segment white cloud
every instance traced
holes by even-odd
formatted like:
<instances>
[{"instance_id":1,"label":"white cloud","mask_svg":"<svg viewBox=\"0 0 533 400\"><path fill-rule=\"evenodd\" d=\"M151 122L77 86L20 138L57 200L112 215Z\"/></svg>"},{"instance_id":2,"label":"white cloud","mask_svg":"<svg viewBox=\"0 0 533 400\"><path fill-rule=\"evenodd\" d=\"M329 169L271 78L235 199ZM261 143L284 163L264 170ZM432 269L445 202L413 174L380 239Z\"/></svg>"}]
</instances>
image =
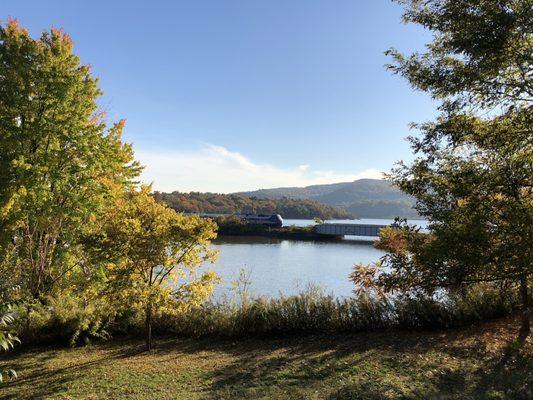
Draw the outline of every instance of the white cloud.
<instances>
[{"instance_id":1,"label":"white cloud","mask_svg":"<svg viewBox=\"0 0 533 400\"><path fill-rule=\"evenodd\" d=\"M296 186L303 186L350 181L362 178L381 178L383 173L374 169L368 169L356 174L340 174L333 171L315 171L308 165L300 165L292 169L283 169L267 164L257 164L237 152L233 152L221 146L207 145L198 151L184 152L140 152L135 155L145 167L141 179L145 183L154 182L154 189L167 192L176 190L184 192L193 191L227 193L265 188Z\"/></svg>"}]
</instances>

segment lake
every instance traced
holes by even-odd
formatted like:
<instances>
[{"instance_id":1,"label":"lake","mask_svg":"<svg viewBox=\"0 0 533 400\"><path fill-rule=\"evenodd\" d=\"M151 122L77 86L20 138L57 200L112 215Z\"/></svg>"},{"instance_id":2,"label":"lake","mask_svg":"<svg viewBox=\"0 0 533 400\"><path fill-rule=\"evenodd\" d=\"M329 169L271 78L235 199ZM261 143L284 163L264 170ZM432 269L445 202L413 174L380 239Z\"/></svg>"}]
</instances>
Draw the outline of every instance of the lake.
<instances>
[{"instance_id":1,"label":"lake","mask_svg":"<svg viewBox=\"0 0 533 400\"><path fill-rule=\"evenodd\" d=\"M232 282L237 279L241 270L245 270L251 284L252 295L276 297L298 293L309 285L317 285L339 297L352 295L353 286L348 277L354 265L360 263L370 263L378 260L385 253L372 247L372 238L367 238L368 244L353 241L356 237L334 242L286 240L260 237L221 237L214 241L213 247L219 251L218 261L210 267L222 277L223 281L217 288L214 295L215 299L231 293ZM392 220L374 219L362 219L358 220L340 220L332 222L375 224L385 225L393 222ZM308 226L315 223L311 220L284 220L284 225ZM409 221L424 227L426 221Z\"/></svg>"}]
</instances>

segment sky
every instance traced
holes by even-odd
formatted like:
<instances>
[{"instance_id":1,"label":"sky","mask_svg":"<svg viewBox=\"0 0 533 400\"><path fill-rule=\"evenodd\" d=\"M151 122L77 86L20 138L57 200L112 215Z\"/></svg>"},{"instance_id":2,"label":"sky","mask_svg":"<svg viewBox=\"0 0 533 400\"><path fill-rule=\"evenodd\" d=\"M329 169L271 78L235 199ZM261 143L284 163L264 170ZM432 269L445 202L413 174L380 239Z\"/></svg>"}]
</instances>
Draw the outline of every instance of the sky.
<instances>
[{"instance_id":1,"label":"sky","mask_svg":"<svg viewBox=\"0 0 533 400\"><path fill-rule=\"evenodd\" d=\"M69 33L75 44L75 51L99 79L104 94L99 101L110 122L126 119L124 139L134 145L136 157L145 167L141 180L152 183L157 191L205 191L225 193L263 188L331 183L366 178L379 178L398 161L413 159L406 135L417 133L408 130L409 122L430 120L435 114L435 106L427 95L412 90L403 78L392 75L384 66L389 60L383 52L391 46L407 53L422 50L431 37L419 27L401 23L401 6L388 0L199 0L177 1L94 0L90 1L54 0L2 0L0 7L0 20L3 24L8 17L15 18L36 37L53 25Z\"/></svg>"}]
</instances>

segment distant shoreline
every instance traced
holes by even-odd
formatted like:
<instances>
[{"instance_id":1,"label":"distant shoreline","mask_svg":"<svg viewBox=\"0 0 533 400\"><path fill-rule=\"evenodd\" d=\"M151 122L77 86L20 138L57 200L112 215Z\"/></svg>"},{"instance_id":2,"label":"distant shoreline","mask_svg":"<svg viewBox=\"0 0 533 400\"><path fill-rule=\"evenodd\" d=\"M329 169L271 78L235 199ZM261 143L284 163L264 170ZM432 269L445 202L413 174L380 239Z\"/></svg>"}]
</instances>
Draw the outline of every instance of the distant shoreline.
<instances>
[{"instance_id":1,"label":"distant shoreline","mask_svg":"<svg viewBox=\"0 0 533 400\"><path fill-rule=\"evenodd\" d=\"M218 238L235 237L262 237L288 240L309 241L332 242L343 242L347 243L360 244L362 243L372 245L375 240L355 239L346 239L342 236L331 236L318 234L312 231L303 231L305 230L294 231L293 228L288 227L284 228L274 229L262 231L242 232L222 232L218 234Z\"/></svg>"}]
</instances>

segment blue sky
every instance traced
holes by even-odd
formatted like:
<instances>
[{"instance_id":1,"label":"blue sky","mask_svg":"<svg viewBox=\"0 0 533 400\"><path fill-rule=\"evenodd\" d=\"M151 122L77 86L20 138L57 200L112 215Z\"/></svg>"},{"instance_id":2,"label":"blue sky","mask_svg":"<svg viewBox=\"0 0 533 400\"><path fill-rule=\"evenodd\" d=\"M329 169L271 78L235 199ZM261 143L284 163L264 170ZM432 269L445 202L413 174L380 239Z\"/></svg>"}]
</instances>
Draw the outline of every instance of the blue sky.
<instances>
[{"instance_id":1,"label":"blue sky","mask_svg":"<svg viewBox=\"0 0 533 400\"><path fill-rule=\"evenodd\" d=\"M114 1L7 0L2 2L0 18L14 17L35 36L52 26L63 28L74 40L76 52L99 78L104 95L99 101L111 120L126 118L125 139L133 143L137 156L146 167L143 180L154 181L155 189L166 190L228 192L278 186L299 186L379 176L379 171L389 171L396 160L412 158L406 138L409 122L427 120L435 116L434 105L426 95L413 91L402 78L392 75L383 67L387 60L383 53L390 46L406 52L421 50L431 36L416 26L401 24L401 7L388 0L293 0L264 0Z\"/></svg>"}]
</instances>

